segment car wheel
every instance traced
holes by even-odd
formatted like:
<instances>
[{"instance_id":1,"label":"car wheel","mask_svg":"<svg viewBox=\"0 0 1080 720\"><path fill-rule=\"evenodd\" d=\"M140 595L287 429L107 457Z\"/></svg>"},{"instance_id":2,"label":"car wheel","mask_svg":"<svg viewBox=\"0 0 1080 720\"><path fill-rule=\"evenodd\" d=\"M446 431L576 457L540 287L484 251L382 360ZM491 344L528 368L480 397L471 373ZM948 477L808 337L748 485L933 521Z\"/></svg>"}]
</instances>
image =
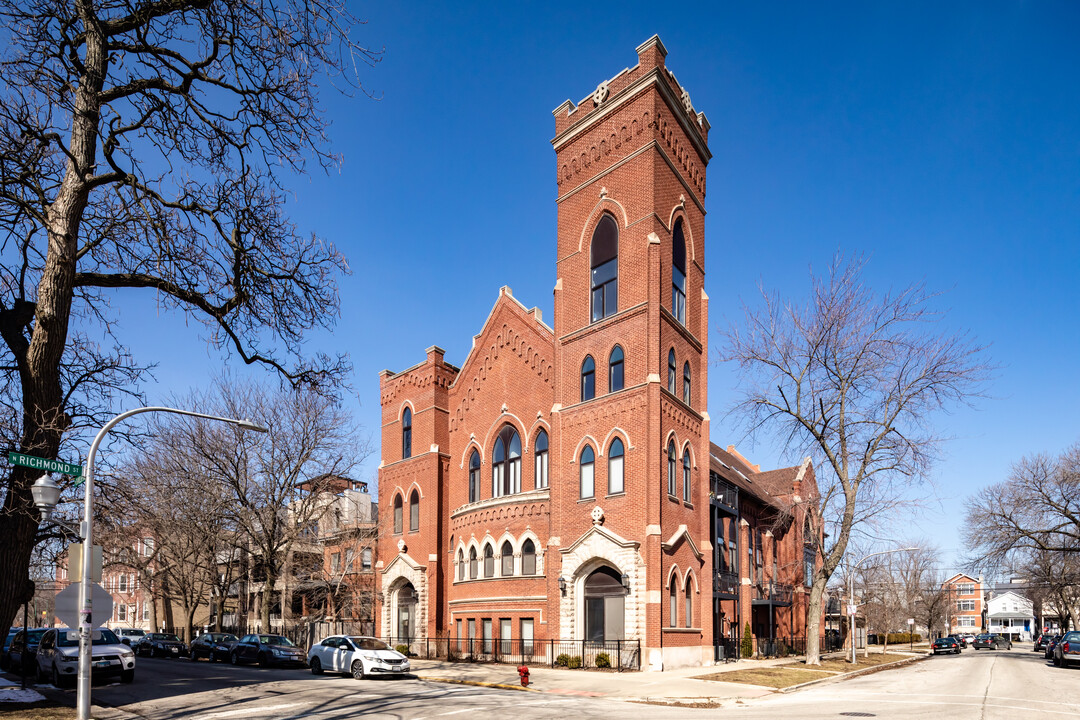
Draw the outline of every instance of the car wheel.
<instances>
[{"instance_id":1,"label":"car wheel","mask_svg":"<svg viewBox=\"0 0 1080 720\"><path fill-rule=\"evenodd\" d=\"M66 687L67 683L63 677L60 673L57 667L54 665L52 670L53 678L53 685L58 689Z\"/></svg>"},{"instance_id":2,"label":"car wheel","mask_svg":"<svg viewBox=\"0 0 1080 720\"><path fill-rule=\"evenodd\" d=\"M240 659L237 652L233 651L230 655L230 661L232 665L240 665Z\"/></svg>"},{"instance_id":3,"label":"car wheel","mask_svg":"<svg viewBox=\"0 0 1080 720\"><path fill-rule=\"evenodd\" d=\"M189 653L189 658L192 662L196 662L198 661L198 657L197 653L193 650L192 649Z\"/></svg>"},{"instance_id":4,"label":"car wheel","mask_svg":"<svg viewBox=\"0 0 1080 720\"><path fill-rule=\"evenodd\" d=\"M365 675L363 666L361 660L357 660L352 663L351 668L351 675L355 680L360 680L364 679Z\"/></svg>"},{"instance_id":5,"label":"car wheel","mask_svg":"<svg viewBox=\"0 0 1080 720\"><path fill-rule=\"evenodd\" d=\"M269 660L268 656L264 653L260 653L258 656L258 662L259 666L264 668L269 667Z\"/></svg>"},{"instance_id":6,"label":"car wheel","mask_svg":"<svg viewBox=\"0 0 1080 720\"><path fill-rule=\"evenodd\" d=\"M319 675L323 674L323 670L321 664L321 662L318 657L312 657L310 663L310 670L313 675Z\"/></svg>"},{"instance_id":7,"label":"car wheel","mask_svg":"<svg viewBox=\"0 0 1080 720\"><path fill-rule=\"evenodd\" d=\"M121 682L125 683L129 683L133 682L135 675L134 669L130 670L126 670L121 673Z\"/></svg>"}]
</instances>

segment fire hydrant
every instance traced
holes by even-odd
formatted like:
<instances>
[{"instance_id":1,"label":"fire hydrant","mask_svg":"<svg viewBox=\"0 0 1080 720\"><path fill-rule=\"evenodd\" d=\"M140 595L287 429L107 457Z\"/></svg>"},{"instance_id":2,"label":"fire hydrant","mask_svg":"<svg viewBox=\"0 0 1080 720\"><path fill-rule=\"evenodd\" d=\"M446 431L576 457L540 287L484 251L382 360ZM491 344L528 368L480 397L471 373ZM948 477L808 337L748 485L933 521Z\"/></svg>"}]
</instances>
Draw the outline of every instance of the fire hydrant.
<instances>
[{"instance_id":1,"label":"fire hydrant","mask_svg":"<svg viewBox=\"0 0 1080 720\"><path fill-rule=\"evenodd\" d=\"M521 685L526 688L529 684L529 680L530 672L528 667L524 665L517 668L519 674Z\"/></svg>"}]
</instances>

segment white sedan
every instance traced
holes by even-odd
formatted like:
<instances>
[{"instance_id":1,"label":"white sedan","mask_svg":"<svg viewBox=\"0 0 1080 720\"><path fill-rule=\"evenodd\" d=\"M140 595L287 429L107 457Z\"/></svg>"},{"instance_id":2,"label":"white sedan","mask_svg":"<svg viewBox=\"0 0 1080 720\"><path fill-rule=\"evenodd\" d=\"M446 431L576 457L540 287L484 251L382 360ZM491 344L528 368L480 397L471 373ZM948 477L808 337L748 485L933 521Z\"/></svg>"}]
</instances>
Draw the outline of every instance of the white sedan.
<instances>
[{"instance_id":1,"label":"white sedan","mask_svg":"<svg viewBox=\"0 0 1080 720\"><path fill-rule=\"evenodd\" d=\"M370 637L337 635L328 637L319 643L313 645L308 654L308 664L313 674L321 674L325 671L347 674L358 680L370 675L400 675L410 672L409 659L380 640Z\"/></svg>"}]
</instances>

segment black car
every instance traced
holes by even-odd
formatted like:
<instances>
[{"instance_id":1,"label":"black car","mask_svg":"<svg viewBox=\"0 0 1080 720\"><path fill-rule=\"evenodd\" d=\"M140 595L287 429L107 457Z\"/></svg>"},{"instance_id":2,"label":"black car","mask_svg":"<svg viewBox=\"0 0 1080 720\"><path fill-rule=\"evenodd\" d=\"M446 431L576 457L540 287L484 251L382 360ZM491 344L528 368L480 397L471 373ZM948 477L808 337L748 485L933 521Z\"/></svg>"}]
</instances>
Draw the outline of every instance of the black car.
<instances>
[{"instance_id":1,"label":"black car","mask_svg":"<svg viewBox=\"0 0 1080 720\"><path fill-rule=\"evenodd\" d=\"M272 665L296 665L303 666L307 665L306 653L295 645L287 638L281 635L263 634L253 634L243 636L230 652L230 662L235 665L247 662L257 662L264 667Z\"/></svg>"},{"instance_id":2,"label":"black car","mask_svg":"<svg viewBox=\"0 0 1080 720\"><path fill-rule=\"evenodd\" d=\"M232 649L238 642L237 636L229 633L217 633L213 632L203 634L191 642L189 649L189 657L193 662L202 657L208 658L211 662L216 661L224 662L229 660Z\"/></svg>"},{"instance_id":3,"label":"black car","mask_svg":"<svg viewBox=\"0 0 1080 720\"><path fill-rule=\"evenodd\" d=\"M956 638L952 636L946 636L934 640L932 644L932 653L935 655L941 653L949 653L958 654L961 652L961 648Z\"/></svg>"},{"instance_id":4,"label":"black car","mask_svg":"<svg viewBox=\"0 0 1080 720\"><path fill-rule=\"evenodd\" d=\"M952 635L952 637L956 640L961 649L968 647L968 643L966 638L962 635Z\"/></svg>"},{"instance_id":5,"label":"black car","mask_svg":"<svg viewBox=\"0 0 1080 720\"><path fill-rule=\"evenodd\" d=\"M1012 643L1010 639L1002 635L982 633L976 636L974 644L975 649L1012 649Z\"/></svg>"},{"instance_id":6,"label":"black car","mask_svg":"<svg viewBox=\"0 0 1080 720\"><path fill-rule=\"evenodd\" d=\"M1036 652L1045 652L1047 646L1053 637L1053 633L1042 633L1036 637L1033 650Z\"/></svg>"},{"instance_id":7,"label":"black car","mask_svg":"<svg viewBox=\"0 0 1080 720\"><path fill-rule=\"evenodd\" d=\"M1053 659L1053 652L1056 645L1061 641L1062 635L1055 635L1050 638L1046 645L1044 656L1045 659Z\"/></svg>"},{"instance_id":8,"label":"black car","mask_svg":"<svg viewBox=\"0 0 1080 720\"><path fill-rule=\"evenodd\" d=\"M3 669L25 675L34 673L36 665L36 655L42 636L47 632L48 628L36 628L28 631L20 630L16 633L7 650L0 659Z\"/></svg>"},{"instance_id":9,"label":"black car","mask_svg":"<svg viewBox=\"0 0 1080 720\"><path fill-rule=\"evenodd\" d=\"M178 658L187 654L187 649L185 645L175 634L165 633L147 633L145 637L133 646L133 650L141 656Z\"/></svg>"}]
</instances>

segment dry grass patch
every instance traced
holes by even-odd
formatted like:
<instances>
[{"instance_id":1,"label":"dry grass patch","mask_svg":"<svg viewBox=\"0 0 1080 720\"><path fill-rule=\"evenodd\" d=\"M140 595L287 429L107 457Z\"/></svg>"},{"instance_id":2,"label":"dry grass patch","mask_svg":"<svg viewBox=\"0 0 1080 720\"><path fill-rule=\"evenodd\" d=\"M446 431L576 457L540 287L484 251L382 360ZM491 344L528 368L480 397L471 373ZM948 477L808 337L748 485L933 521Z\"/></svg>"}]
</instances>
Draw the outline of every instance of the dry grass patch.
<instances>
[{"instance_id":1,"label":"dry grass patch","mask_svg":"<svg viewBox=\"0 0 1080 720\"><path fill-rule=\"evenodd\" d=\"M0 707L0 717L4 720L74 720L76 713L74 708L58 706L50 706L43 703L28 704L24 703L2 703Z\"/></svg>"},{"instance_id":2,"label":"dry grass patch","mask_svg":"<svg viewBox=\"0 0 1080 720\"><path fill-rule=\"evenodd\" d=\"M779 689L789 687L803 683L835 676L834 673L812 670L799 666L780 666L745 669L699 676L695 679L757 685Z\"/></svg>"},{"instance_id":3,"label":"dry grass patch","mask_svg":"<svg viewBox=\"0 0 1080 720\"><path fill-rule=\"evenodd\" d=\"M857 663L853 665L849 660L845 659L834 658L823 660L819 666L809 666L815 669L844 673L856 671L906 659L912 656L890 654L871 654L865 658L861 654L857 654ZM802 661L798 665L803 666Z\"/></svg>"}]
</instances>

